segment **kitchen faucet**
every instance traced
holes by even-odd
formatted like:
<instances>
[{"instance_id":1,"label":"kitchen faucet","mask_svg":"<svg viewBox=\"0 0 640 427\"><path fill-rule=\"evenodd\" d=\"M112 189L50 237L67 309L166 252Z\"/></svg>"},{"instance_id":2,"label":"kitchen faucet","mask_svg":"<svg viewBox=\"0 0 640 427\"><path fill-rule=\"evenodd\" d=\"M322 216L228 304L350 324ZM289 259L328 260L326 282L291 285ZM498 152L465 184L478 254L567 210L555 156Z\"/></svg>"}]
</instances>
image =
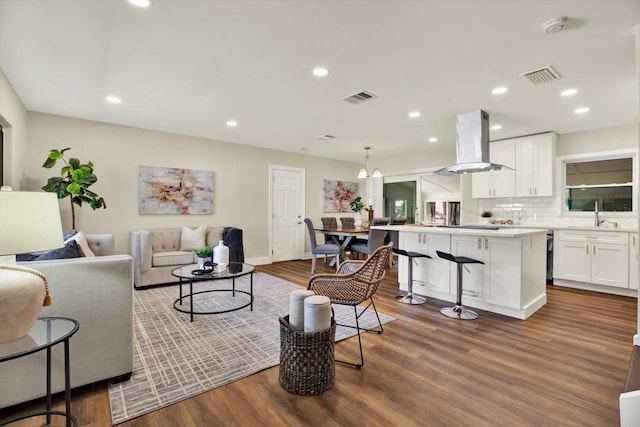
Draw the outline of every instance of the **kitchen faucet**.
<instances>
[{"instance_id":1,"label":"kitchen faucet","mask_svg":"<svg viewBox=\"0 0 640 427\"><path fill-rule=\"evenodd\" d=\"M604 219L600 220L599 215L598 202L596 199L595 204L594 210L595 216L595 221L594 225L597 227L598 227L605 221Z\"/></svg>"}]
</instances>

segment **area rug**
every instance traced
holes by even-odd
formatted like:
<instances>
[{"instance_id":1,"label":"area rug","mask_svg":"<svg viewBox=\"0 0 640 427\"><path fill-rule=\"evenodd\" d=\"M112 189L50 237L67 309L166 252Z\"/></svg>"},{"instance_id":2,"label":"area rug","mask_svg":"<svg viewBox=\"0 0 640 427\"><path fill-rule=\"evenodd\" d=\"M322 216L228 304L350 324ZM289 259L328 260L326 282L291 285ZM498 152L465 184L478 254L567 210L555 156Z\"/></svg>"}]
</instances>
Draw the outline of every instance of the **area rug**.
<instances>
[{"instance_id":1,"label":"area rug","mask_svg":"<svg viewBox=\"0 0 640 427\"><path fill-rule=\"evenodd\" d=\"M178 295L178 285L134 291L134 350L133 373L130 380L110 385L109 394L113 426L126 421L245 377L279 364L280 346L279 317L287 315L289 310L290 292L300 286L264 273L254 273L254 306L252 312L248 307L229 313L194 316L194 322L189 322L189 315L176 311L172 306ZM240 301L248 302L248 295L237 293L235 299L227 292L205 293L193 302L197 310L212 311L243 305ZM354 324L353 308L344 306L334 306L337 323ZM230 289L230 281L198 282L196 290ZM371 328L378 324L373 311L367 310L360 320L361 327ZM336 341L354 336L356 332L352 328L336 327ZM235 280L237 289L249 290L249 277L245 276ZM396 319L379 312L382 323L386 323Z\"/></svg>"}]
</instances>

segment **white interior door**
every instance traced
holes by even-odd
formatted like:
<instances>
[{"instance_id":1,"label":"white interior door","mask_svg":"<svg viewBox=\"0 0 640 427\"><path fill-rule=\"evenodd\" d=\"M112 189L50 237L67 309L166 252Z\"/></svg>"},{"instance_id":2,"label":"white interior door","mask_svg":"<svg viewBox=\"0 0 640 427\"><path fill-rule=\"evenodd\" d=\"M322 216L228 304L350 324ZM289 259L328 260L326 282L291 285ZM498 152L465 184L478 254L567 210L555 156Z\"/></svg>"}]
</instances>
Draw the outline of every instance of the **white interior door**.
<instances>
[{"instance_id":1,"label":"white interior door","mask_svg":"<svg viewBox=\"0 0 640 427\"><path fill-rule=\"evenodd\" d=\"M304 227L303 216L305 209L304 203L305 197L304 188L305 190L304 169L276 166L271 166L271 185L271 202L272 220L271 224L272 262L301 259L304 248Z\"/></svg>"}]
</instances>

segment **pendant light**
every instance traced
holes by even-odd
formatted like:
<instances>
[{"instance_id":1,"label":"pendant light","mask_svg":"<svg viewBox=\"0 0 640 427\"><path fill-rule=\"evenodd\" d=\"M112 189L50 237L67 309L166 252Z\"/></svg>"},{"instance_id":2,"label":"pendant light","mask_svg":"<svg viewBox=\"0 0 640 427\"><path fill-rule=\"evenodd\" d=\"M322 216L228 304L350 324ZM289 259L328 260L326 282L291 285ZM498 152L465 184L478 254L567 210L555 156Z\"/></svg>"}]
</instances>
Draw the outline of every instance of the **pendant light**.
<instances>
[{"instance_id":1,"label":"pendant light","mask_svg":"<svg viewBox=\"0 0 640 427\"><path fill-rule=\"evenodd\" d=\"M367 170L368 164L370 146L368 146L363 148L366 150L365 162L363 166L360 170L357 176L358 179L370 178ZM375 168L372 177L375 178L381 178L382 174L379 168Z\"/></svg>"}]
</instances>

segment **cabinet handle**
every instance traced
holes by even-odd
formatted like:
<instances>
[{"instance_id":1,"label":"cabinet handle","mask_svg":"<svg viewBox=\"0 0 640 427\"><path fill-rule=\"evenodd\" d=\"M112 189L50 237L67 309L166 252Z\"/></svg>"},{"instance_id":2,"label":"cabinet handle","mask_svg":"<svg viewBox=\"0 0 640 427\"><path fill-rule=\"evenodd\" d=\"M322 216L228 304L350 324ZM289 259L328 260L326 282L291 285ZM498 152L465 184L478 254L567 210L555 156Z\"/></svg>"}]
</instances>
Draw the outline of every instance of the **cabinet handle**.
<instances>
[{"instance_id":1,"label":"cabinet handle","mask_svg":"<svg viewBox=\"0 0 640 427\"><path fill-rule=\"evenodd\" d=\"M586 254L589 254L589 245L586 245Z\"/></svg>"},{"instance_id":2,"label":"cabinet handle","mask_svg":"<svg viewBox=\"0 0 640 427\"><path fill-rule=\"evenodd\" d=\"M593 254L595 257L596 253L596 248L594 244L593 249Z\"/></svg>"},{"instance_id":3,"label":"cabinet handle","mask_svg":"<svg viewBox=\"0 0 640 427\"><path fill-rule=\"evenodd\" d=\"M488 250L488 240L489 239L485 238L485 250Z\"/></svg>"},{"instance_id":4,"label":"cabinet handle","mask_svg":"<svg viewBox=\"0 0 640 427\"><path fill-rule=\"evenodd\" d=\"M534 195L537 195L537 187L534 187Z\"/></svg>"},{"instance_id":5,"label":"cabinet handle","mask_svg":"<svg viewBox=\"0 0 640 427\"><path fill-rule=\"evenodd\" d=\"M482 238L478 238L478 249L481 249L482 248L481 244Z\"/></svg>"},{"instance_id":6,"label":"cabinet handle","mask_svg":"<svg viewBox=\"0 0 640 427\"><path fill-rule=\"evenodd\" d=\"M532 190L530 186L529 190L529 194L532 195Z\"/></svg>"},{"instance_id":7,"label":"cabinet handle","mask_svg":"<svg viewBox=\"0 0 640 427\"><path fill-rule=\"evenodd\" d=\"M632 237L633 246L637 245L636 244L636 237L634 234Z\"/></svg>"}]
</instances>

